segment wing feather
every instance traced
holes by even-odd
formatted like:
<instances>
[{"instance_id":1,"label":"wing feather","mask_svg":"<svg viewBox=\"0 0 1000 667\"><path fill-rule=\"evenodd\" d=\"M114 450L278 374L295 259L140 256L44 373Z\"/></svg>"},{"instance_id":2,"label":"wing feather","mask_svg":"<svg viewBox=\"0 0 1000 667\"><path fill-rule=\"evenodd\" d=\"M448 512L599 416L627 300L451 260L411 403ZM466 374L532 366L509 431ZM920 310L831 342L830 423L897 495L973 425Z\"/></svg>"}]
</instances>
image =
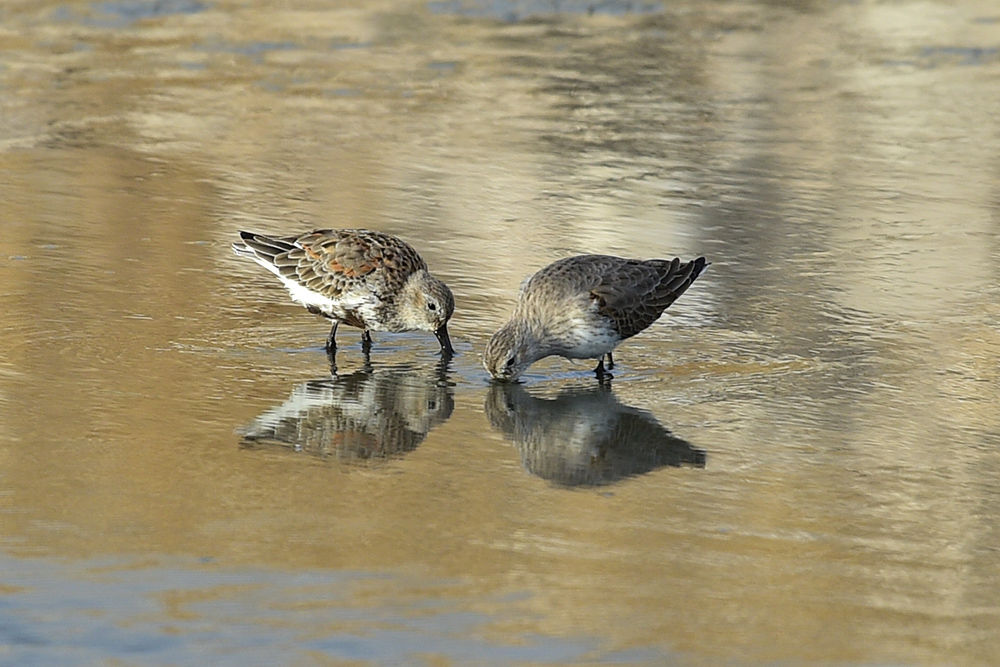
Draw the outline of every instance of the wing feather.
<instances>
[{"instance_id":1,"label":"wing feather","mask_svg":"<svg viewBox=\"0 0 1000 667\"><path fill-rule=\"evenodd\" d=\"M415 271L426 270L426 264L413 248L396 237L368 230L331 230L325 229L288 237L274 237L240 231L243 247L234 246L238 253L252 252L255 256L273 266L281 276L330 298L336 299L358 284L378 277L384 284L376 291L390 294ZM392 268L390 272L378 272L382 268Z\"/></svg>"},{"instance_id":2,"label":"wing feather","mask_svg":"<svg viewBox=\"0 0 1000 667\"><path fill-rule=\"evenodd\" d=\"M688 289L707 264L703 256L684 263L678 257L671 260L638 260L602 255L581 255L557 261L534 274L522 287L522 297L531 301L531 307L544 307L543 301L571 298L584 293L595 303L598 312L609 319L617 332L624 338L631 337L648 327L659 318L668 307Z\"/></svg>"}]
</instances>

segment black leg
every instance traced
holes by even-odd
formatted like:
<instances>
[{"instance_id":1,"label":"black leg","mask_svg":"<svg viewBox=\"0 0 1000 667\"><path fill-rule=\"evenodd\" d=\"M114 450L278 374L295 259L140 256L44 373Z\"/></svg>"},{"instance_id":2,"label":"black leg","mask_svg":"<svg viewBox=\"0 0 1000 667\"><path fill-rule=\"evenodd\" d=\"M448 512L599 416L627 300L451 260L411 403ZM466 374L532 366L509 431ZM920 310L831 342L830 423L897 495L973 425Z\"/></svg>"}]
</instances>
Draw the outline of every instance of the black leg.
<instances>
[{"instance_id":1,"label":"black leg","mask_svg":"<svg viewBox=\"0 0 1000 667\"><path fill-rule=\"evenodd\" d=\"M372 339L369 331L367 329L363 331L362 340L362 350L365 355L369 355L371 350L372 344Z\"/></svg>"},{"instance_id":2,"label":"black leg","mask_svg":"<svg viewBox=\"0 0 1000 667\"><path fill-rule=\"evenodd\" d=\"M613 379L613 375L605 370L604 361L604 357L602 355L594 372L599 382L603 384Z\"/></svg>"},{"instance_id":3,"label":"black leg","mask_svg":"<svg viewBox=\"0 0 1000 667\"><path fill-rule=\"evenodd\" d=\"M612 352L609 351L607 354L607 361L608 359L607 369L610 370L614 368L614 363L613 359Z\"/></svg>"},{"instance_id":4,"label":"black leg","mask_svg":"<svg viewBox=\"0 0 1000 667\"><path fill-rule=\"evenodd\" d=\"M338 369L336 361L336 349L330 350L328 348L327 353L328 359L330 366L330 372L335 379L338 375Z\"/></svg>"},{"instance_id":5,"label":"black leg","mask_svg":"<svg viewBox=\"0 0 1000 667\"><path fill-rule=\"evenodd\" d=\"M336 333L339 325L339 321L335 319L326 342L326 350L328 354L335 354L337 348L336 341Z\"/></svg>"}]
</instances>

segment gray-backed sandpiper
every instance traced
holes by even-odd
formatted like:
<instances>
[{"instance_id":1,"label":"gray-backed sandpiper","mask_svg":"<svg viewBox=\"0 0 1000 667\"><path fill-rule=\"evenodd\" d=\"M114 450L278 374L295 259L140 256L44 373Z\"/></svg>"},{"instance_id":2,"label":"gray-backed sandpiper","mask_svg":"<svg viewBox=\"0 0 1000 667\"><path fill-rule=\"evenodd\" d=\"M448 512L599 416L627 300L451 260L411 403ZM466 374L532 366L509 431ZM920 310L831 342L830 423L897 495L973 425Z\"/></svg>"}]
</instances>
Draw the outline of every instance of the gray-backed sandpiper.
<instances>
[{"instance_id":1,"label":"gray-backed sandpiper","mask_svg":"<svg viewBox=\"0 0 1000 667\"><path fill-rule=\"evenodd\" d=\"M523 283L512 317L490 339L484 355L484 366L496 380L514 381L535 361L554 354L573 359L599 359L595 372L600 380L607 377L604 362L606 356L609 368L613 367L612 351L620 342L641 332L658 319L666 308L685 292L708 264L703 256L684 263L679 258L640 260L601 255L580 255L559 260L540 270Z\"/></svg>"}]
</instances>

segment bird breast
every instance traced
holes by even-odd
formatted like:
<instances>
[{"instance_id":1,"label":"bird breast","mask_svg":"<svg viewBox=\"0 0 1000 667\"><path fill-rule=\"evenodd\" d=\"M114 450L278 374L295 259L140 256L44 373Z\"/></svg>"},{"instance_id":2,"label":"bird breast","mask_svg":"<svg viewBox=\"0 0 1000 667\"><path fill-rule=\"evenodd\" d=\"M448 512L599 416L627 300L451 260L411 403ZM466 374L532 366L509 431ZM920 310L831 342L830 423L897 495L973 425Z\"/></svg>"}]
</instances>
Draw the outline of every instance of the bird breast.
<instances>
[{"instance_id":1,"label":"bird breast","mask_svg":"<svg viewBox=\"0 0 1000 667\"><path fill-rule=\"evenodd\" d=\"M597 358L613 350L616 345L620 342L621 338L608 323L590 318L575 318L569 321L569 331L564 335L560 335L561 349L558 353L565 357L582 359Z\"/></svg>"}]
</instances>

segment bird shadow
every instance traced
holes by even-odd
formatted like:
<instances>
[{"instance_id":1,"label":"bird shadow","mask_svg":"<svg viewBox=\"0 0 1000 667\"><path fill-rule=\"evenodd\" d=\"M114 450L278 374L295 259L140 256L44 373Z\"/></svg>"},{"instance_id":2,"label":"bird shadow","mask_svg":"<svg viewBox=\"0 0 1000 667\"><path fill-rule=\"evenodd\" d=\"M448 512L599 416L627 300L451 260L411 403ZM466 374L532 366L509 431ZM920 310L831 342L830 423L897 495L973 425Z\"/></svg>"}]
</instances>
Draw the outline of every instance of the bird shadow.
<instances>
[{"instance_id":1,"label":"bird shadow","mask_svg":"<svg viewBox=\"0 0 1000 667\"><path fill-rule=\"evenodd\" d=\"M431 430L449 420L454 408L454 385L448 379L450 359L443 358L430 370L411 366L373 367L369 362L360 370L323 379L304 382L295 386L288 399L258 416L253 422L236 432L241 436L240 447L246 449L281 449L348 464L371 464L403 456L417 448Z\"/></svg>"},{"instance_id":2,"label":"bird shadow","mask_svg":"<svg viewBox=\"0 0 1000 667\"><path fill-rule=\"evenodd\" d=\"M566 389L553 399L534 397L519 383L492 383L486 397L484 408L492 428L513 442L519 451L523 467L531 473L559 485L568 487L608 485L630 477L647 473L662 467L688 465L703 469L706 464L706 451L674 436L648 411L620 403L608 384L584 388Z\"/></svg>"}]
</instances>

